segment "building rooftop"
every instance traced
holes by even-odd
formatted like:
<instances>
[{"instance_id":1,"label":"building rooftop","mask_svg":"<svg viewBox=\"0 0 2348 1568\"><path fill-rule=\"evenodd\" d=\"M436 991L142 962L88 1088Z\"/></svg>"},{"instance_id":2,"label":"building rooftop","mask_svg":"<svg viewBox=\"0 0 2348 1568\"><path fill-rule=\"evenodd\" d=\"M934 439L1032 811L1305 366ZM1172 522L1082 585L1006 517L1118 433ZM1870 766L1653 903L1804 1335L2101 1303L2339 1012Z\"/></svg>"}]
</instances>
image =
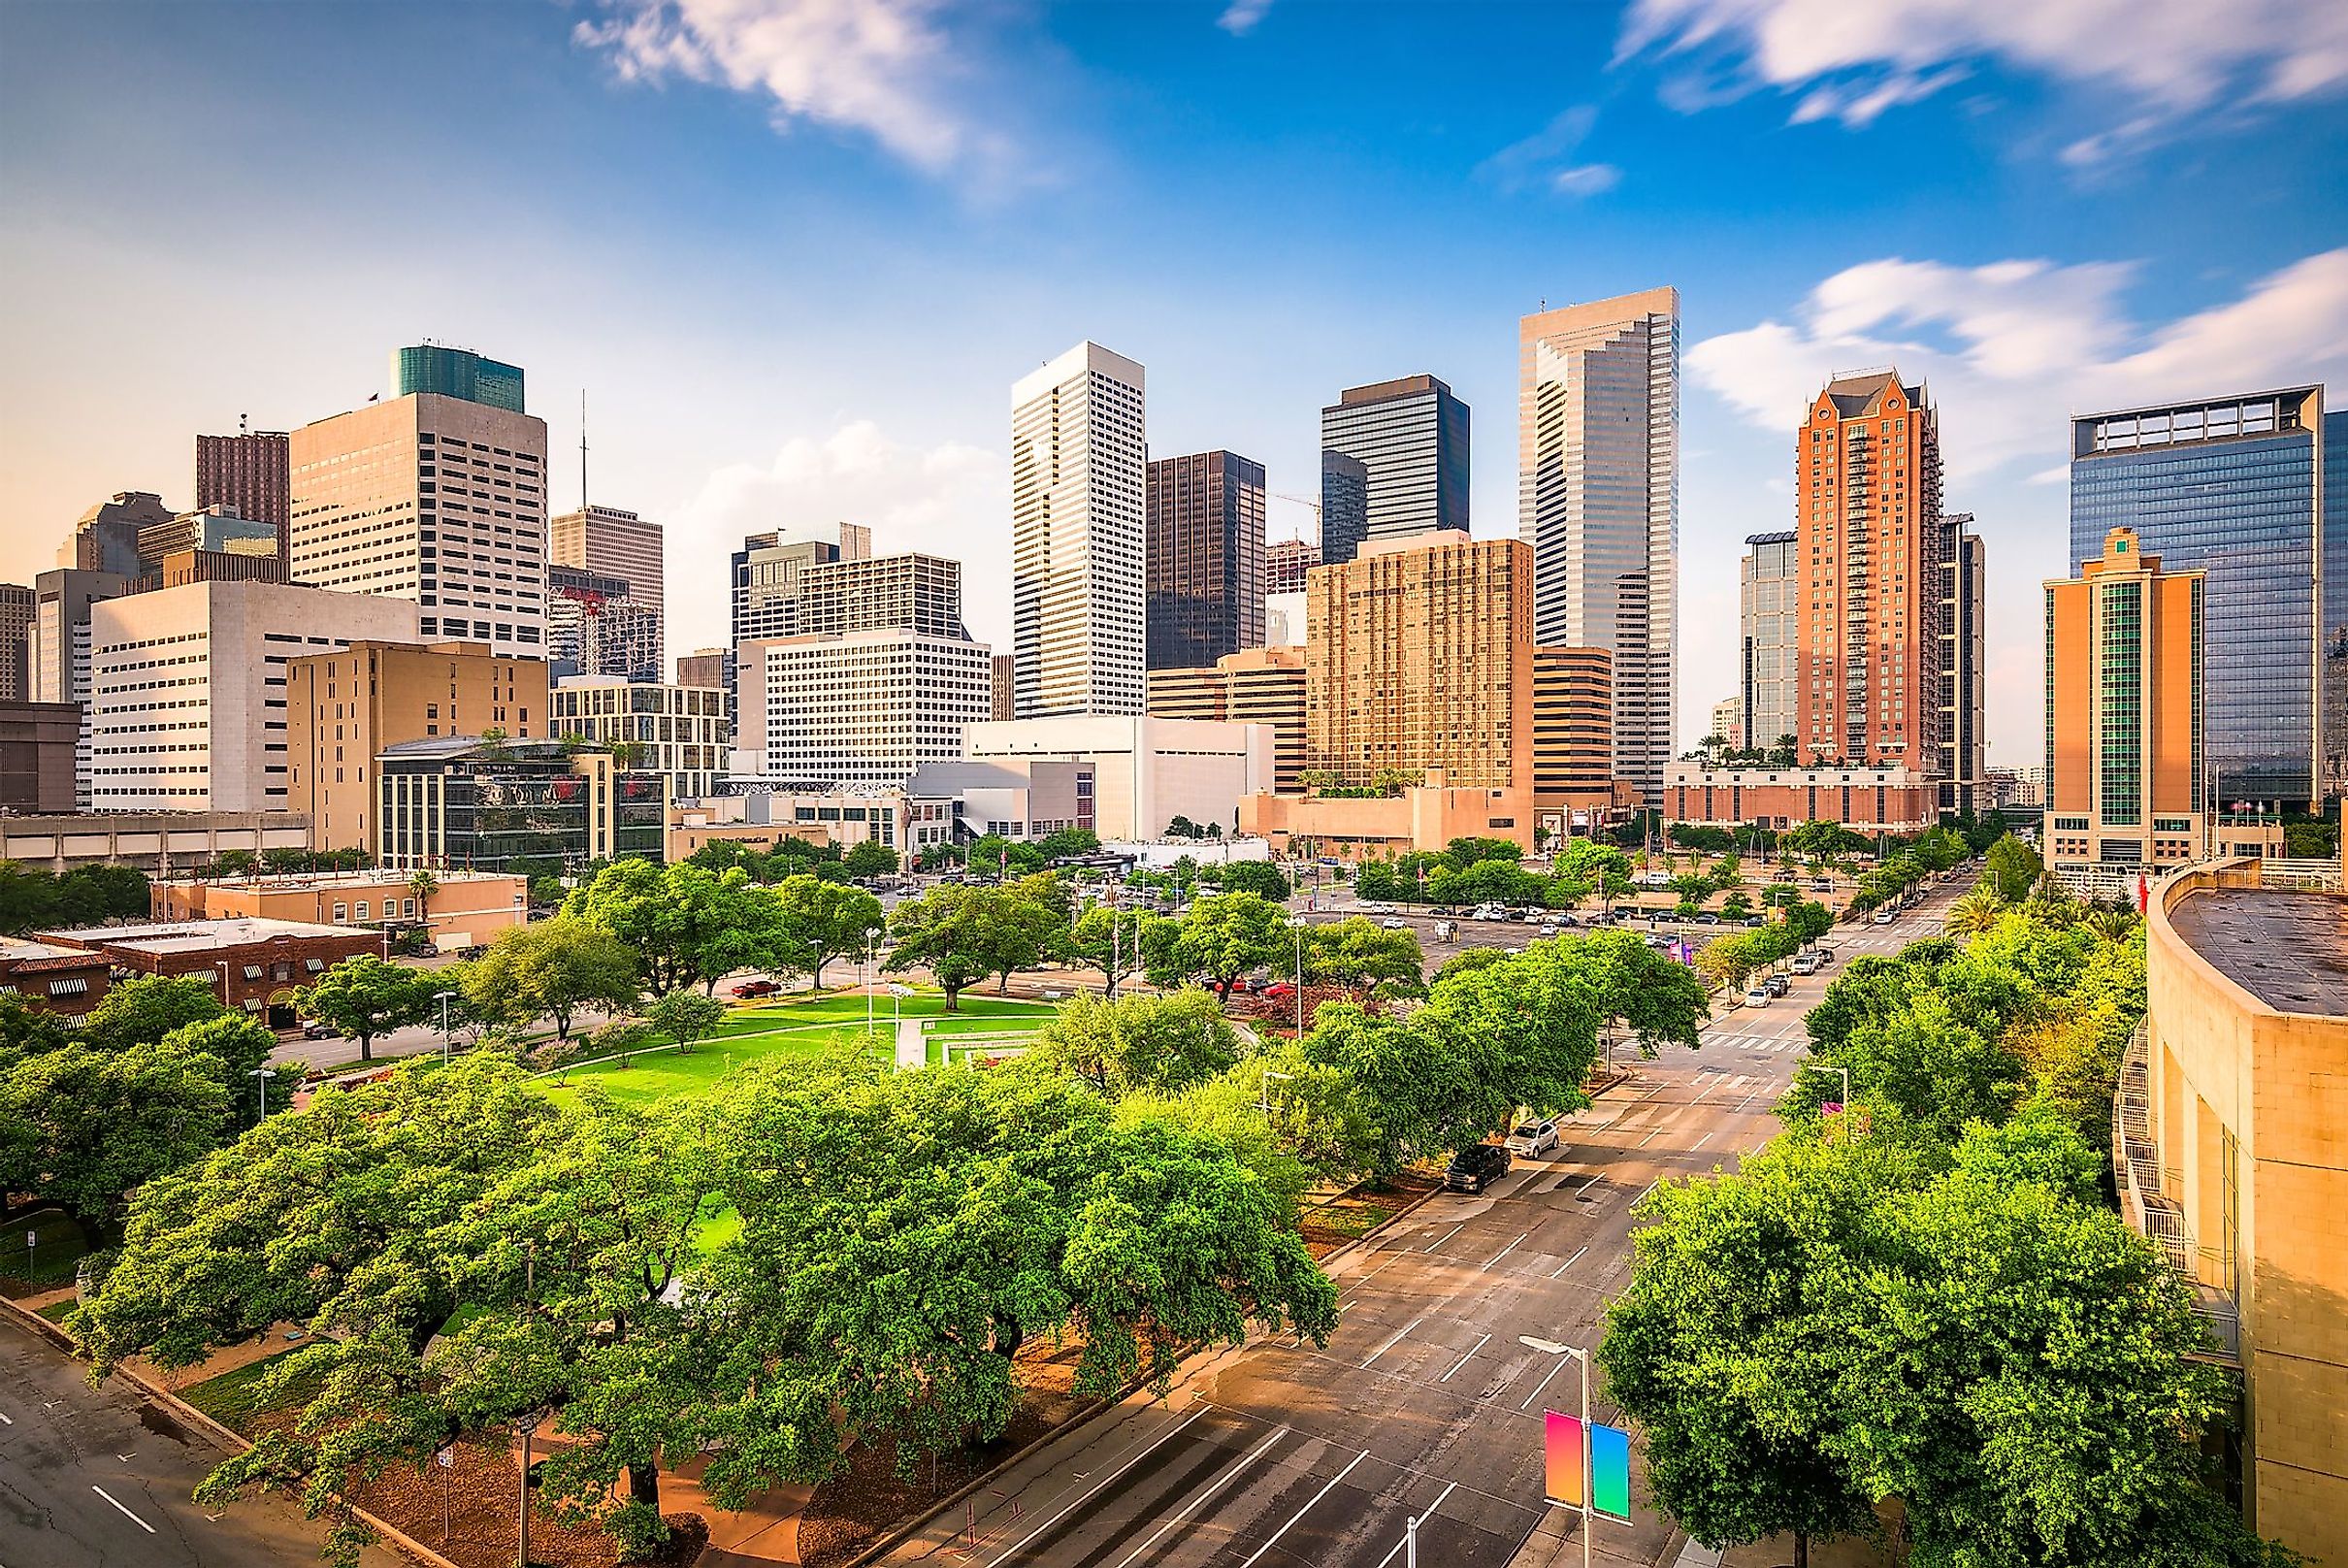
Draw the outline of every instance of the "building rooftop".
<instances>
[{"instance_id":1,"label":"building rooftop","mask_svg":"<svg viewBox=\"0 0 2348 1568\"><path fill-rule=\"evenodd\" d=\"M0 936L0 963L20 964L46 960L70 959L85 960L90 956L85 949L71 948L51 943L12 936Z\"/></svg>"},{"instance_id":2,"label":"building rooftop","mask_svg":"<svg viewBox=\"0 0 2348 1568\"><path fill-rule=\"evenodd\" d=\"M352 888L408 884L414 872L378 868L333 872L307 871L227 875L205 878L187 877L155 879L166 885L187 886L198 884L271 892L296 892L317 889ZM431 874L440 886L475 881L520 881L519 873L465 869L434 870Z\"/></svg>"},{"instance_id":3,"label":"building rooftop","mask_svg":"<svg viewBox=\"0 0 2348 1568\"><path fill-rule=\"evenodd\" d=\"M2348 898L2325 894L2261 889L2211 889L2194 892L2169 911L2169 921L2181 939L2221 973L2278 1012L2348 1017Z\"/></svg>"},{"instance_id":4,"label":"building rooftop","mask_svg":"<svg viewBox=\"0 0 2348 1568\"><path fill-rule=\"evenodd\" d=\"M316 937L347 938L372 934L352 928L249 917L169 924L89 928L40 933L45 937L88 948L105 947L161 955L234 949L282 938Z\"/></svg>"}]
</instances>

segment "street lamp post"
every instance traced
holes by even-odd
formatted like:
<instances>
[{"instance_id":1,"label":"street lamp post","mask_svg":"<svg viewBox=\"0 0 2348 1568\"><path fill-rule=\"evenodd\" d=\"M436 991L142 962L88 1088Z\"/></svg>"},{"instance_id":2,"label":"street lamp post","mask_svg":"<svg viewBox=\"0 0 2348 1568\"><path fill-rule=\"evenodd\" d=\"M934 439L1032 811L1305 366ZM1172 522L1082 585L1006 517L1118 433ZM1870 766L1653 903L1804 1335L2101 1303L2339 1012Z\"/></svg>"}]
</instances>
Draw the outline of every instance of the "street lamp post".
<instances>
[{"instance_id":1,"label":"street lamp post","mask_svg":"<svg viewBox=\"0 0 2348 1568\"><path fill-rule=\"evenodd\" d=\"M443 1038L442 1060L444 1067L448 1064L451 1051L450 1034L449 1002L458 993L446 990L436 993L436 999L440 1005L440 1029Z\"/></svg>"},{"instance_id":2,"label":"street lamp post","mask_svg":"<svg viewBox=\"0 0 2348 1568\"><path fill-rule=\"evenodd\" d=\"M1519 1336L1520 1344L1539 1353L1570 1356L1579 1364L1581 1378L1580 1428L1582 1449L1582 1555L1584 1568L1588 1568L1591 1561L1591 1537L1594 1516L1592 1488L1591 1432L1589 1421L1589 1354L1586 1349L1532 1336Z\"/></svg>"},{"instance_id":3,"label":"street lamp post","mask_svg":"<svg viewBox=\"0 0 2348 1568\"><path fill-rule=\"evenodd\" d=\"M256 1125L266 1120L266 1083L269 1076L274 1076L274 1069L264 1066L249 1070L248 1075L256 1077L259 1094L259 1110Z\"/></svg>"},{"instance_id":4,"label":"street lamp post","mask_svg":"<svg viewBox=\"0 0 2348 1568\"><path fill-rule=\"evenodd\" d=\"M867 928L865 932L864 988L865 992L867 1007L867 1037L873 1032L875 1025L875 1004L873 995L875 941L876 928Z\"/></svg>"},{"instance_id":5,"label":"street lamp post","mask_svg":"<svg viewBox=\"0 0 2348 1568\"><path fill-rule=\"evenodd\" d=\"M543 1419L543 1412L519 1419L514 1424L521 1441L521 1464L519 1497L517 1512L517 1568L529 1568L529 1497L532 1438Z\"/></svg>"},{"instance_id":6,"label":"street lamp post","mask_svg":"<svg viewBox=\"0 0 2348 1568\"><path fill-rule=\"evenodd\" d=\"M1289 923L1295 937L1295 966L1294 979L1296 1029L1300 1040L1305 1030L1305 1012L1303 960L1304 936L1308 923L1292 919Z\"/></svg>"}]
</instances>

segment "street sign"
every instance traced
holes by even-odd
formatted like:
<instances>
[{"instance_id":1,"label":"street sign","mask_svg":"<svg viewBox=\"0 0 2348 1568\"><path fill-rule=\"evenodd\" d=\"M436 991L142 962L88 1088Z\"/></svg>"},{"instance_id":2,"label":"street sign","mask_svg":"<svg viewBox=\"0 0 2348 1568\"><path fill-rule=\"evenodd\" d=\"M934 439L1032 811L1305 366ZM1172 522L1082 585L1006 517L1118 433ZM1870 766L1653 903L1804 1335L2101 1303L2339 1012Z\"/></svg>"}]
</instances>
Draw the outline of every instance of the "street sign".
<instances>
[{"instance_id":1,"label":"street sign","mask_svg":"<svg viewBox=\"0 0 2348 1568\"><path fill-rule=\"evenodd\" d=\"M437 1451L435 1457L437 1464L443 1468L449 1468L453 1466L453 1448L449 1446L444 1446Z\"/></svg>"}]
</instances>

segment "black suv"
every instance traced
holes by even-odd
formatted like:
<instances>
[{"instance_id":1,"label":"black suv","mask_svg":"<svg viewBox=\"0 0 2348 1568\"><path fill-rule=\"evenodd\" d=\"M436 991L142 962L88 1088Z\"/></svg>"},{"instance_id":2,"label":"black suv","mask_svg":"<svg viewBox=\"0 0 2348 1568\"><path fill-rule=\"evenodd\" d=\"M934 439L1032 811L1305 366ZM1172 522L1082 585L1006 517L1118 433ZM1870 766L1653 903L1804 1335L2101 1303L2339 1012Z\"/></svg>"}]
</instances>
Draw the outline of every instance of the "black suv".
<instances>
[{"instance_id":1,"label":"black suv","mask_svg":"<svg viewBox=\"0 0 2348 1568\"><path fill-rule=\"evenodd\" d=\"M1506 1147L1487 1143L1479 1143L1457 1151L1447 1171L1446 1186L1451 1190L1480 1193L1492 1182L1508 1172L1512 1166L1512 1159Z\"/></svg>"}]
</instances>

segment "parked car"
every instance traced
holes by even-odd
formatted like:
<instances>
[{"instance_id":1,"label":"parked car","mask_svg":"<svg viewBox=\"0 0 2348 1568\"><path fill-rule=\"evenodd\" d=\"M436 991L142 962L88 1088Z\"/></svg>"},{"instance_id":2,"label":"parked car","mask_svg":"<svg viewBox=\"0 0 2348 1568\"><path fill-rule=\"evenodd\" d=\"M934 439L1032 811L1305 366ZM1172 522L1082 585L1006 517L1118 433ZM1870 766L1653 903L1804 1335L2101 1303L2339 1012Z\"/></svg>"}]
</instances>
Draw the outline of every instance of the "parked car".
<instances>
[{"instance_id":1,"label":"parked car","mask_svg":"<svg viewBox=\"0 0 2348 1568\"><path fill-rule=\"evenodd\" d=\"M1790 978L1783 974L1772 974L1766 982L1766 988L1772 997L1784 997L1790 993Z\"/></svg>"},{"instance_id":2,"label":"parked car","mask_svg":"<svg viewBox=\"0 0 2348 1568\"><path fill-rule=\"evenodd\" d=\"M1381 929L1388 931L1406 931L1411 929L1408 922L1402 919L1394 917L1389 917L1379 921Z\"/></svg>"},{"instance_id":3,"label":"parked car","mask_svg":"<svg viewBox=\"0 0 2348 1568\"><path fill-rule=\"evenodd\" d=\"M1771 999L1772 994L1765 984L1755 984L1746 991L1744 1000L1745 1005L1755 1007L1766 1006Z\"/></svg>"},{"instance_id":4,"label":"parked car","mask_svg":"<svg viewBox=\"0 0 2348 1568\"><path fill-rule=\"evenodd\" d=\"M1692 918L1695 924L1710 926L1718 926L1721 922L1721 917L1714 913L1700 913Z\"/></svg>"},{"instance_id":5,"label":"parked car","mask_svg":"<svg viewBox=\"0 0 2348 1568\"><path fill-rule=\"evenodd\" d=\"M1808 885L1810 889L1816 892L1833 892L1836 885L1831 879L1823 878L1812 879Z\"/></svg>"},{"instance_id":6,"label":"parked car","mask_svg":"<svg viewBox=\"0 0 2348 1568\"><path fill-rule=\"evenodd\" d=\"M734 996L744 999L778 996L782 989L777 982L766 979L754 979L739 983L731 988L731 993Z\"/></svg>"},{"instance_id":7,"label":"parked car","mask_svg":"<svg viewBox=\"0 0 2348 1568\"><path fill-rule=\"evenodd\" d=\"M333 1037L335 1032L328 1025L316 1020L304 1021L301 1029L302 1038L315 1040Z\"/></svg>"},{"instance_id":8,"label":"parked car","mask_svg":"<svg viewBox=\"0 0 2348 1568\"><path fill-rule=\"evenodd\" d=\"M1557 1124L1552 1120L1542 1119L1523 1123L1514 1128L1505 1141L1506 1148L1513 1155L1525 1158L1536 1158L1554 1151L1561 1147Z\"/></svg>"},{"instance_id":9,"label":"parked car","mask_svg":"<svg viewBox=\"0 0 2348 1568\"><path fill-rule=\"evenodd\" d=\"M1538 935L1543 938L1553 938L1559 934L1559 926L1552 922L1544 924L1538 928Z\"/></svg>"},{"instance_id":10,"label":"parked car","mask_svg":"<svg viewBox=\"0 0 2348 1568\"><path fill-rule=\"evenodd\" d=\"M1822 962L1820 956L1814 953L1806 952L1799 955L1793 960L1792 968L1795 974L1805 976L1812 975L1816 972Z\"/></svg>"},{"instance_id":11,"label":"parked car","mask_svg":"<svg viewBox=\"0 0 2348 1568\"><path fill-rule=\"evenodd\" d=\"M1873 923L1878 926L1887 926L1893 923L1896 917L1897 911L1891 908L1884 908L1876 911L1873 918Z\"/></svg>"},{"instance_id":12,"label":"parked car","mask_svg":"<svg viewBox=\"0 0 2348 1568\"><path fill-rule=\"evenodd\" d=\"M1510 1151L1504 1147L1487 1143L1478 1143L1458 1151L1451 1162L1446 1175L1446 1187L1450 1190L1480 1193L1493 1181L1506 1174L1512 1166Z\"/></svg>"},{"instance_id":13,"label":"parked car","mask_svg":"<svg viewBox=\"0 0 2348 1568\"><path fill-rule=\"evenodd\" d=\"M1295 996L1295 988L1293 984L1284 980L1265 984L1256 991L1256 995L1267 1002L1283 1002L1292 1000Z\"/></svg>"}]
</instances>

